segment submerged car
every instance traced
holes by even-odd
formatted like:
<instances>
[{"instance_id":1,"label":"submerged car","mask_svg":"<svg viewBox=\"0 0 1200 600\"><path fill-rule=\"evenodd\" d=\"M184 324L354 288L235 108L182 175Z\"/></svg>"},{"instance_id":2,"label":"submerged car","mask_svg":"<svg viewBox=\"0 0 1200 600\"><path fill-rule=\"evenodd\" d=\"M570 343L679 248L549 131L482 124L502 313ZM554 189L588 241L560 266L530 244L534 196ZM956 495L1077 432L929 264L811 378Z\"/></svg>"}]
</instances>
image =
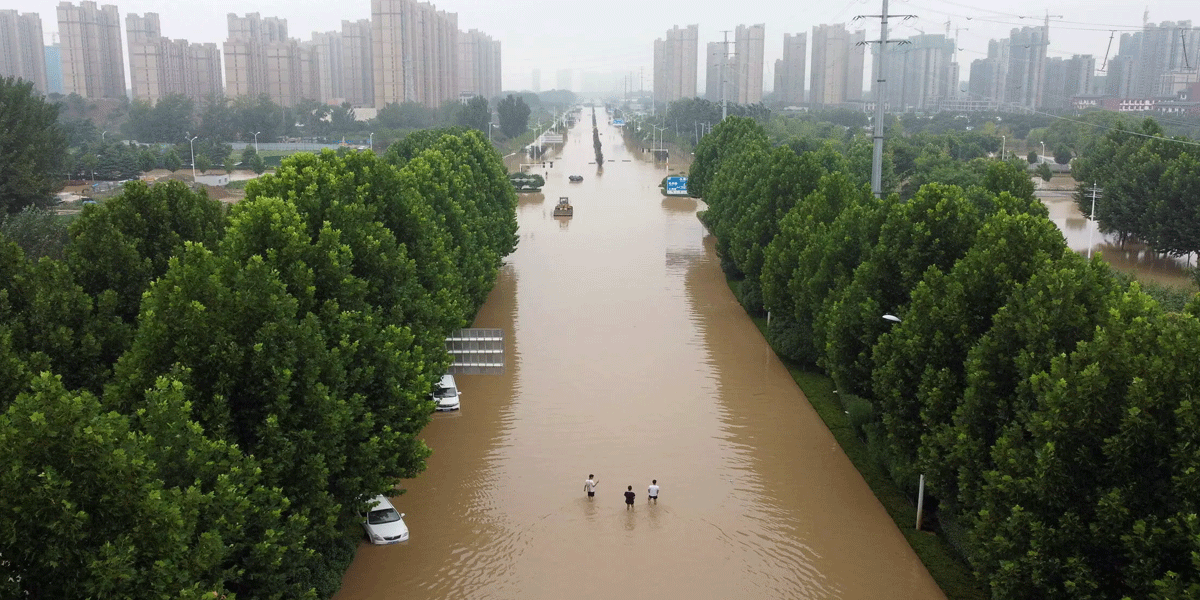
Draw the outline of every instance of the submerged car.
<instances>
[{"instance_id":1,"label":"submerged car","mask_svg":"<svg viewBox=\"0 0 1200 600\"><path fill-rule=\"evenodd\" d=\"M568 179L572 182L581 182L584 178L580 175L570 175Z\"/></svg>"},{"instance_id":2,"label":"submerged car","mask_svg":"<svg viewBox=\"0 0 1200 600\"><path fill-rule=\"evenodd\" d=\"M431 397L437 402L436 411L454 411L460 409L460 399L461 393L458 389L454 376L450 374L445 374L435 387Z\"/></svg>"},{"instance_id":3,"label":"submerged car","mask_svg":"<svg viewBox=\"0 0 1200 600\"><path fill-rule=\"evenodd\" d=\"M372 544L381 545L392 544L407 541L409 537L409 531L403 519L405 515L397 512L386 496L378 495L368 503L368 511L363 516L363 525L368 539Z\"/></svg>"}]
</instances>

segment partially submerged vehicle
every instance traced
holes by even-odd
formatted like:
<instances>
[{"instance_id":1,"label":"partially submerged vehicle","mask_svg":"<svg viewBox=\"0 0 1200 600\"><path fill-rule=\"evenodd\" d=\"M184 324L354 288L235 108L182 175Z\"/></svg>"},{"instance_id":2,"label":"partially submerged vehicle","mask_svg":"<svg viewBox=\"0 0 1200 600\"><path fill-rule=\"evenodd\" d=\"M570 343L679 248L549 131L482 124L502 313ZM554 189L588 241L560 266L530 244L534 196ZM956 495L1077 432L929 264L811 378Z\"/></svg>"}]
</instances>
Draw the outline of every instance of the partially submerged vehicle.
<instances>
[{"instance_id":1,"label":"partially submerged vehicle","mask_svg":"<svg viewBox=\"0 0 1200 600\"><path fill-rule=\"evenodd\" d=\"M569 177L569 181L572 182L581 182L584 178L580 175L570 175Z\"/></svg>"},{"instance_id":2,"label":"partially submerged vehicle","mask_svg":"<svg viewBox=\"0 0 1200 600\"><path fill-rule=\"evenodd\" d=\"M562 216L569 217L573 216L573 207L569 202L568 197L560 197L558 202L553 211L553 216L557 217Z\"/></svg>"}]
</instances>

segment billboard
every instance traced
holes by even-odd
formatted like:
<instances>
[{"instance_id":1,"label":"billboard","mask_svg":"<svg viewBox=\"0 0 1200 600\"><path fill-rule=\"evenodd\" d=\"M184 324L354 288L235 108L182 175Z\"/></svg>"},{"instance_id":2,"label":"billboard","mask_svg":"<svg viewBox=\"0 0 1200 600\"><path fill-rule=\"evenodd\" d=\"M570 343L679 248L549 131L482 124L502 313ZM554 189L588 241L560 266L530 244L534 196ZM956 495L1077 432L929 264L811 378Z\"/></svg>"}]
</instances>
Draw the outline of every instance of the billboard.
<instances>
[{"instance_id":1,"label":"billboard","mask_svg":"<svg viewBox=\"0 0 1200 600\"><path fill-rule=\"evenodd\" d=\"M666 195L688 195L687 186L687 177L668 177L666 184Z\"/></svg>"}]
</instances>

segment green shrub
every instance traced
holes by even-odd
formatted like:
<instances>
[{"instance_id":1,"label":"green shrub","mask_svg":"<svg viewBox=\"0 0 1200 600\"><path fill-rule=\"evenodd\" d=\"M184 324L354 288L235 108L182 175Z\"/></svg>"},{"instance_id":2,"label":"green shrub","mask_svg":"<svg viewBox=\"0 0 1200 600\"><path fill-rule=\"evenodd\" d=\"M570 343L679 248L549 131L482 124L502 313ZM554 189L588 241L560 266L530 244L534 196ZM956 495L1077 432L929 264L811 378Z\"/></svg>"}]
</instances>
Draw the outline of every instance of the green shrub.
<instances>
[{"instance_id":1,"label":"green shrub","mask_svg":"<svg viewBox=\"0 0 1200 600\"><path fill-rule=\"evenodd\" d=\"M866 438L866 427L875 420L874 409L870 401L855 395L849 394L840 394L840 400L844 409L846 412L849 424L858 437L864 441Z\"/></svg>"}]
</instances>

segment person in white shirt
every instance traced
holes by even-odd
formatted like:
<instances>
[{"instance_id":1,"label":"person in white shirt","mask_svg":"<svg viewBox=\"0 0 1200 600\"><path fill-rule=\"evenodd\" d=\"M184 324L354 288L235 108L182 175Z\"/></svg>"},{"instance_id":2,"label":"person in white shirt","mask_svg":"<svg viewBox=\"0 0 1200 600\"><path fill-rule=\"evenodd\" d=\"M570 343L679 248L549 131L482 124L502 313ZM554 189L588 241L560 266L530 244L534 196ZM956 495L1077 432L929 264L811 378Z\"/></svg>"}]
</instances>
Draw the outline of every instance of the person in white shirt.
<instances>
[{"instance_id":1,"label":"person in white shirt","mask_svg":"<svg viewBox=\"0 0 1200 600\"><path fill-rule=\"evenodd\" d=\"M589 474L588 478L585 482L585 491L590 498L595 496L596 487L600 481L593 474Z\"/></svg>"},{"instance_id":2,"label":"person in white shirt","mask_svg":"<svg viewBox=\"0 0 1200 600\"><path fill-rule=\"evenodd\" d=\"M648 503L652 502L656 504L658 497L660 488L657 484L656 478L649 487L648 485Z\"/></svg>"}]
</instances>

